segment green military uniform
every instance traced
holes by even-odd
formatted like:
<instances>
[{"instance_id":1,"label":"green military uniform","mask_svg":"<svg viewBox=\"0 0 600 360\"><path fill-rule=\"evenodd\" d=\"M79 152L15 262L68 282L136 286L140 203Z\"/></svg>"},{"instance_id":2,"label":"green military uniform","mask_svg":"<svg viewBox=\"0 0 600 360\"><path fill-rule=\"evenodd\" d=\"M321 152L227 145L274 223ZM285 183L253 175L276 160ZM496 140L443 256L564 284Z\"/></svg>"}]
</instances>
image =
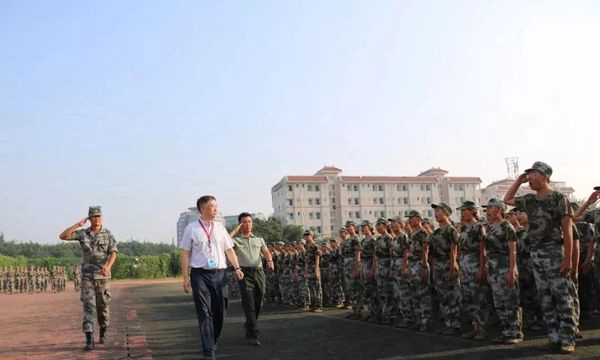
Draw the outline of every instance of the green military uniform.
<instances>
[{"instance_id":1,"label":"green military uniform","mask_svg":"<svg viewBox=\"0 0 600 360\"><path fill-rule=\"evenodd\" d=\"M378 236L375 242L375 254L377 258L377 277L376 281L377 285L376 291L378 308L375 314L376 318L381 320L384 324L394 324L396 319L398 305L394 304L398 297L399 290L398 287L398 273L397 269L393 269L393 262L397 256L397 244L395 238L387 234ZM376 224L383 224L387 226L387 219L379 218Z\"/></svg>"},{"instance_id":2,"label":"green military uniform","mask_svg":"<svg viewBox=\"0 0 600 360\"><path fill-rule=\"evenodd\" d=\"M102 269L108 262L112 252L118 252L117 247L117 243L111 232L103 226L98 233L94 233L91 228L81 229L73 232L67 240L78 241L81 247L83 255L83 261L81 267L82 277L81 300L83 304L83 322L82 327L84 332L89 333L93 333L95 329L96 319L101 330L106 330L110 322L110 316L109 307L111 298L110 287L110 273L107 277L102 274ZM101 215L101 211L100 207L90 207L89 216Z\"/></svg>"},{"instance_id":3,"label":"green military uniform","mask_svg":"<svg viewBox=\"0 0 600 360\"><path fill-rule=\"evenodd\" d=\"M318 277L315 272L316 270L316 259L322 255L322 253L318 246L314 243L307 245L306 252L306 264L307 284L308 292L310 300L310 305L312 310L319 310L323 308L322 299L322 289L321 284L320 273Z\"/></svg>"},{"instance_id":4,"label":"green military uniform","mask_svg":"<svg viewBox=\"0 0 600 360\"><path fill-rule=\"evenodd\" d=\"M376 240L371 236L362 239L360 247L362 267L362 278L364 290L364 295L368 304L369 312L368 320L379 321L378 314L379 316L379 299L377 295L377 283L376 276L372 276L373 259L376 251ZM363 221L362 226L366 225L371 226L371 224L367 221Z\"/></svg>"},{"instance_id":5,"label":"green military uniform","mask_svg":"<svg viewBox=\"0 0 600 360\"><path fill-rule=\"evenodd\" d=\"M409 242L409 264L410 274L409 283L411 287L410 301L410 305L415 320L420 326L419 331L428 331L431 321L432 305L429 263L423 264L423 259L425 247L429 245L429 235L422 227L417 230L413 230L410 235ZM414 210L410 212L410 216L421 216L418 211Z\"/></svg>"},{"instance_id":6,"label":"green military uniform","mask_svg":"<svg viewBox=\"0 0 600 360\"><path fill-rule=\"evenodd\" d=\"M345 303L347 306L351 306L355 313L360 313L362 310L364 301L362 283L360 275L360 269L356 263L356 252L360 250L360 240L357 234L343 241L340 247L343 260L343 285L345 297ZM357 270L358 274L354 277L354 270ZM346 226L355 224L349 221Z\"/></svg>"}]
</instances>

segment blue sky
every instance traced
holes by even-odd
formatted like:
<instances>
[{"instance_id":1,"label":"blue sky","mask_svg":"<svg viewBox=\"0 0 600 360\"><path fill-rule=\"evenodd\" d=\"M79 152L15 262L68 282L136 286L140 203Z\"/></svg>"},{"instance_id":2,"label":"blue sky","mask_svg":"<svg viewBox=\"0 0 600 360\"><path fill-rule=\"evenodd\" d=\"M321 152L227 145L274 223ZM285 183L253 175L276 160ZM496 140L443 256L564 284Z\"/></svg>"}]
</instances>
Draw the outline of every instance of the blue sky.
<instances>
[{"instance_id":1,"label":"blue sky","mask_svg":"<svg viewBox=\"0 0 600 360\"><path fill-rule=\"evenodd\" d=\"M600 85L600 5L592 1L376 1L298 1L214 2L204 1L142 2L41 2L3 1L0 5L0 226L8 239L53 243L59 232L85 215L88 205L101 204L105 210L105 225L122 238L171 241L179 213L192 206L199 195L215 194L225 215L247 210L272 213L270 187L287 174L312 174L325 164L338 166L348 175L412 175L436 165L456 176L480 176L485 184L506 177L504 157L519 156L522 170L536 160L545 160L555 168L554 179L567 181L584 198L600 180L600 169L592 167L598 139Z\"/></svg>"}]
</instances>

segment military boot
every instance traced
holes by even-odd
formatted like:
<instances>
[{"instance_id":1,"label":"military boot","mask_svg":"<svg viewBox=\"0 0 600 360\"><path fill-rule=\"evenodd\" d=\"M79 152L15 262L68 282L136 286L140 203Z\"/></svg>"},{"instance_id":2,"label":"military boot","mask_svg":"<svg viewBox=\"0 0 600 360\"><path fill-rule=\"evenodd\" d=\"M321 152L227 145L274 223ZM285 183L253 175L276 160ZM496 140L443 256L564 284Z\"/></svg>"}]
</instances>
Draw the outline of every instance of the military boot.
<instances>
[{"instance_id":1,"label":"military boot","mask_svg":"<svg viewBox=\"0 0 600 360\"><path fill-rule=\"evenodd\" d=\"M86 332L86 343L85 350L93 350L95 345L94 343L93 332Z\"/></svg>"},{"instance_id":2,"label":"military boot","mask_svg":"<svg viewBox=\"0 0 600 360\"><path fill-rule=\"evenodd\" d=\"M99 335L99 339L98 343L100 344L104 344L106 340L106 328L101 328L100 331Z\"/></svg>"}]
</instances>

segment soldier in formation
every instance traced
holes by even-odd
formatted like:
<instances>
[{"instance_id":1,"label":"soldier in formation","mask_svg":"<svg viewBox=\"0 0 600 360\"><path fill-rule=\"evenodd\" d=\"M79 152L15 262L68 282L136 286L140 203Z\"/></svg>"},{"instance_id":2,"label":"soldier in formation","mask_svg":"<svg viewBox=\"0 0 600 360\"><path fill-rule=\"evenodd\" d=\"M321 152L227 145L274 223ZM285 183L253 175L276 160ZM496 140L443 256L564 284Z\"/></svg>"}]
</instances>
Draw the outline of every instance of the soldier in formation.
<instances>
[{"instance_id":1,"label":"soldier in formation","mask_svg":"<svg viewBox=\"0 0 600 360\"><path fill-rule=\"evenodd\" d=\"M51 276L47 268L31 266L29 267L6 267L0 268L0 293L6 294L29 293L39 293L48 291L48 286ZM63 281L63 285L57 287L57 291L64 291L66 278Z\"/></svg>"}]
</instances>

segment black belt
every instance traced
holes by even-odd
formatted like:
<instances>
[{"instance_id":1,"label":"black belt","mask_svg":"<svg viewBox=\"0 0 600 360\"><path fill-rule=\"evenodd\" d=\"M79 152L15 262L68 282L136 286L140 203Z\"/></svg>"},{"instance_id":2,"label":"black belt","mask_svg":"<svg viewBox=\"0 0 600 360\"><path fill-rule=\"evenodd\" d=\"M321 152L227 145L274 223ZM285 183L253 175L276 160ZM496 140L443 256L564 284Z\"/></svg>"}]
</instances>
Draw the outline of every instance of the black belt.
<instances>
[{"instance_id":1,"label":"black belt","mask_svg":"<svg viewBox=\"0 0 600 360\"><path fill-rule=\"evenodd\" d=\"M195 271L209 273L216 273L221 272L226 270L224 269L214 269L196 268L192 268L192 271Z\"/></svg>"}]
</instances>

